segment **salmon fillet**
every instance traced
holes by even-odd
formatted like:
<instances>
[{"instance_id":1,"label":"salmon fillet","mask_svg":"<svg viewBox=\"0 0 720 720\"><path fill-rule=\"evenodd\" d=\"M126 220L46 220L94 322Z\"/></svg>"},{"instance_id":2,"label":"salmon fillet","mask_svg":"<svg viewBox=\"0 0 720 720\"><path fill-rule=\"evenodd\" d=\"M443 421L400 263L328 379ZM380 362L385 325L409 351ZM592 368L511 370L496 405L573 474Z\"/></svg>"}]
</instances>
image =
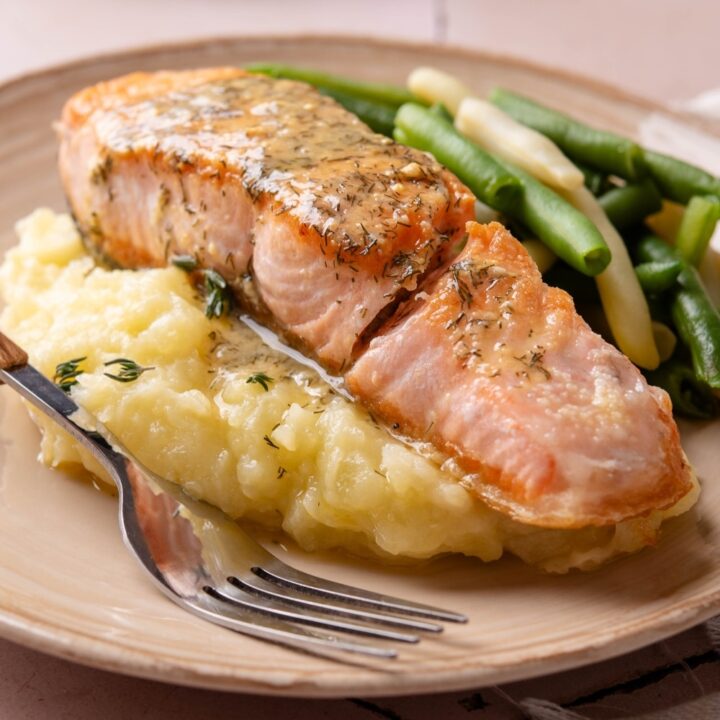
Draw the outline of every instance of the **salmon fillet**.
<instances>
[{"instance_id":1,"label":"salmon fillet","mask_svg":"<svg viewBox=\"0 0 720 720\"><path fill-rule=\"evenodd\" d=\"M67 101L59 126L61 177L78 226L91 247L106 259L126 267L162 266L173 254L194 254L200 265L223 274L243 306L344 378L353 396L404 437L429 442L449 456L464 475L463 483L486 503L525 522L546 527L605 525L671 506L691 489L691 472L682 451L666 393L649 385L629 360L587 328L566 293L546 285L522 246L500 225L480 226L472 221L474 199L466 188L431 157L375 134L343 108L305 84L256 76L229 67L186 72L138 73L86 89Z\"/></svg>"},{"instance_id":2,"label":"salmon fillet","mask_svg":"<svg viewBox=\"0 0 720 720\"><path fill-rule=\"evenodd\" d=\"M345 377L348 388L377 414L413 437L426 439L455 459L468 475L464 482L488 503L522 521L557 527L575 527L612 522L674 502L690 489L690 472L683 456L669 398L663 390L648 386L640 372L616 349L591 330L575 311L571 297L560 289L547 286L526 250L501 225L469 223L466 248L426 285L374 339Z\"/></svg>"},{"instance_id":3,"label":"salmon fillet","mask_svg":"<svg viewBox=\"0 0 720 720\"><path fill-rule=\"evenodd\" d=\"M162 266L175 254L193 253L202 267L215 269L227 279L243 303L293 340L335 372L349 364L360 339L376 319L417 287L418 279L438 264L446 247L463 234L465 222L472 217L474 199L464 186L425 154L400 146L373 132L344 109L306 84L251 75L235 69L222 68L179 73L135 74L82 91L66 105L61 120L60 174L81 232L104 257L126 267Z\"/></svg>"}]
</instances>

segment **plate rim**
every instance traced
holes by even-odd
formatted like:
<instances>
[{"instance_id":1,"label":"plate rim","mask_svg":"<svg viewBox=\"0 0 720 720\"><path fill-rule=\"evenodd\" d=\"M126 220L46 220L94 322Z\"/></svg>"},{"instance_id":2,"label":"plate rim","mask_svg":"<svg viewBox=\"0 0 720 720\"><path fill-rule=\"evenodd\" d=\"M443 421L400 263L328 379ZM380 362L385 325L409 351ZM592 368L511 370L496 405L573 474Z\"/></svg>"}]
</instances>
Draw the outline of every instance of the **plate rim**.
<instances>
[{"instance_id":1,"label":"plate rim","mask_svg":"<svg viewBox=\"0 0 720 720\"><path fill-rule=\"evenodd\" d=\"M479 50L455 43L439 43L431 41L415 41L398 38L381 38L360 34L290 32L229 35L215 35L199 36L186 39L144 43L128 48L93 53L77 58L44 66L9 76L0 82L0 94L26 82L62 72L67 72L91 63L109 62L115 59L132 55L152 55L167 51L178 51L212 45L233 45L243 41L258 41L275 42L290 41L310 44L327 40L340 41L344 44L390 48L405 48L410 50L436 52L447 52L452 55L485 60L514 67L549 74L569 83L582 85L594 93L599 93L644 108L649 111L660 111L710 134L720 138L720 120L676 108L592 76L548 63L544 63L508 54Z\"/></svg>"},{"instance_id":2,"label":"plate rim","mask_svg":"<svg viewBox=\"0 0 720 720\"><path fill-rule=\"evenodd\" d=\"M219 665L190 667L178 662L169 662L146 651L131 648L34 617L25 616L18 607L11 611L0 607L0 637L44 653L87 666L136 677L192 687L279 696L313 698L339 698L356 691L343 683L319 685L305 680L296 680L288 684L278 684L231 672L218 672ZM490 62L549 75L566 83L580 85L593 94L609 97L649 112L660 112L720 140L720 122L674 108L581 73L501 53L493 53L453 44L353 35L302 32L293 33L203 36L183 40L153 43L92 54L13 75L0 82L0 98L17 87L32 81L72 72L93 63L110 63L115 60L194 50L217 45L232 46L244 42L296 42L310 45L329 40L357 46L445 53L460 58ZM661 609L624 627L622 636L609 630L598 641L581 648L555 651L552 657L528 657L508 665L479 665L454 671L452 678L438 679L437 672L423 670L411 672L412 681L392 688L378 675L379 682L368 681L356 690L365 697L394 696L459 690L490 683L504 683L558 672L619 656L682 631L715 615L720 609L720 587L683 602L683 607ZM396 681L408 676L393 676Z\"/></svg>"},{"instance_id":3,"label":"plate rim","mask_svg":"<svg viewBox=\"0 0 720 720\"><path fill-rule=\"evenodd\" d=\"M551 657L527 657L520 664L490 665L454 670L452 678L438 677L438 673L430 670L419 671L406 675L390 675L396 681L411 677L413 681L389 687L382 672L377 675L379 682L350 687L344 682L320 685L304 679L285 683L262 682L259 678L234 673L228 663L228 672L218 672L218 664L213 665L213 673L204 672L205 667L189 666L176 662L168 662L147 651L131 649L89 634L68 630L61 626L33 618L25 623L21 614L0 609L0 637L37 651L85 666L133 677L189 687L269 696L314 699L345 698L350 693L368 697L395 697L457 691L530 679L579 668L626 654L686 630L714 616L720 608L720 589L706 594L706 601L696 603L682 610L661 610L634 623L644 628L616 639L610 631L603 640L581 648L557 652ZM660 628L649 620L667 618Z\"/></svg>"}]
</instances>

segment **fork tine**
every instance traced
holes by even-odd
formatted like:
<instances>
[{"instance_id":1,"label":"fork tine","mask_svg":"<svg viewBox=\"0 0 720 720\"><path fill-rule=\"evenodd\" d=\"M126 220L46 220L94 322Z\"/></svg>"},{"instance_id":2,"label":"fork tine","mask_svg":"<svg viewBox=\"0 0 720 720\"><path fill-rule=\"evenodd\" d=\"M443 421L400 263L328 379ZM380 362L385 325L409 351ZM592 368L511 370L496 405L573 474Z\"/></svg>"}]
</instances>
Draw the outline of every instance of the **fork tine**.
<instances>
[{"instance_id":1,"label":"fork tine","mask_svg":"<svg viewBox=\"0 0 720 720\"><path fill-rule=\"evenodd\" d=\"M207 594L201 602L196 600L173 598L178 604L204 620L242 634L294 648L304 650L315 648L322 650L339 651L387 659L395 659L398 653L394 649L375 646L344 639L331 634L319 633L258 613L219 601L215 601Z\"/></svg>"},{"instance_id":2,"label":"fork tine","mask_svg":"<svg viewBox=\"0 0 720 720\"><path fill-rule=\"evenodd\" d=\"M362 621L403 628L424 632L439 633L443 631L443 627L438 624L383 614L361 609L357 609L335 604L325 601L319 602L278 591L248 582L243 579L235 577L229 577L227 581L245 592L281 603L303 608L310 611L357 619ZM282 587L275 584L273 587Z\"/></svg>"},{"instance_id":3,"label":"fork tine","mask_svg":"<svg viewBox=\"0 0 720 720\"><path fill-rule=\"evenodd\" d=\"M307 612L296 612L282 607L276 602L262 598L249 596L245 597L231 589L226 590L205 586L204 590L209 596L241 608L284 621L318 627L330 630L394 641L414 644L420 641L418 636L404 633L376 628L340 620L334 620L320 615Z\"/></svg>"},{"instance_id":4,"label":"fork tine","mask_svg":"<svg viewBox=\"0 0 720 720\"><path fill-rule=\"evenodd\" d=\"M275 557L273 561L262 567L256 566L250 568L254 574L268 582L303 593L336 600L352 605L368 607L398 614L459 623L466 623L468 619L465 615L418 603L412 602L323 579L298 570L287 565Z\"/></svg>"}]
</instances>

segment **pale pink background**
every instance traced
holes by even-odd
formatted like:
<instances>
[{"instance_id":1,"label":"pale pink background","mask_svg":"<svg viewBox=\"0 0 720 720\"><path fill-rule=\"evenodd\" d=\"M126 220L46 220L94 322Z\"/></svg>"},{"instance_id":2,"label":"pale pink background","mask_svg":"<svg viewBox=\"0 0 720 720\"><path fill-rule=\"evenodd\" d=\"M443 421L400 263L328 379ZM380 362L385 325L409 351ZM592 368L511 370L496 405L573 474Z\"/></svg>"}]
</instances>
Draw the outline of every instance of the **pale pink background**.
<instances>
[{"instance_id":1,"label":"pale pink background","mask_svg":"<svg viewBox=\"0 0 720 720\"><path fill-rule=\"evenodd\" d=\"M263 0L0 0L0 81L37 68L99 52L201 36L309 32L369 35L426 42L450 43L520 57L591 76L665 103L683 100L720 85L720 0L703 0L373 0L363 2ZM0 720L118 720L125 718L220 720L227 718L341 718L351 720L381 716L389 718L523 717L511 699L519 690L515 687L487 691L497 705L484 711L457 694L417 700L375 701L372 705L342 701L271 700L186 689L107 674L51 658L0 640ZM628 658L558 679L529 683L522 692L536 694L555 683L582 685L589 673L622 674L624 666L674 660L702 644L704 635L697 630ZM691 670L672 681L688 704L686 718L720 718L718 682ZM623 706L601 717L637 717L663 706L649 696L627 695Z\"/></svg>"},{"instance_id":2,"label":"pale pink background","mask_svg":"<svg viewBox=\"0 0 720 720\"><path fill-rule=\"evenodd\" d=\"M305 0L1 0L0 5L0 79L35 68L97 52L199 36L310 32L355 34L447 43L518 56L595 77L658 100L684 99L720 84L720 3L716 0L364 0Z\"/></svg>"}]
</instances>

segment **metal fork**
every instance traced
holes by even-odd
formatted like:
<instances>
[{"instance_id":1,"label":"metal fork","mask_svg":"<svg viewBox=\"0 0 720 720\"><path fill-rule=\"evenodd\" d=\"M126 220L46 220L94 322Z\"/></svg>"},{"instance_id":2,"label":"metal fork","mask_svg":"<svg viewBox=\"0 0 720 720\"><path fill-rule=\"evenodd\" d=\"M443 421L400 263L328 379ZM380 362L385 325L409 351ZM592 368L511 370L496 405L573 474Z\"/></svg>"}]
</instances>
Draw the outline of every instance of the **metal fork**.
<instances>
[{"instance_id":1,"label":"metal fork","mask_svg":"<svg viewBox=\"0 0 720 720\"><path fill-rule=\"evenodd\" d=\"M464 615L325 580L294 569L271 554L242 530L238 524L216 508L191 498L176 484L162 478L143 466L99 422L75 403L66 393L28 364L28 354L0 332L0 385L3 381L68 432L92 453L114 480L119 494L119 522L124 542L167 597L185 609L206 620L238 632L291 647L334 655L337 650L386 658L397 657L396 649L337 636L335 632L405 643L419 642L418 632L439 633L443 627L434 621L467 622ZM300 625L312 626L329 632L311 631Z\"/></svg>"}]
</instances>

